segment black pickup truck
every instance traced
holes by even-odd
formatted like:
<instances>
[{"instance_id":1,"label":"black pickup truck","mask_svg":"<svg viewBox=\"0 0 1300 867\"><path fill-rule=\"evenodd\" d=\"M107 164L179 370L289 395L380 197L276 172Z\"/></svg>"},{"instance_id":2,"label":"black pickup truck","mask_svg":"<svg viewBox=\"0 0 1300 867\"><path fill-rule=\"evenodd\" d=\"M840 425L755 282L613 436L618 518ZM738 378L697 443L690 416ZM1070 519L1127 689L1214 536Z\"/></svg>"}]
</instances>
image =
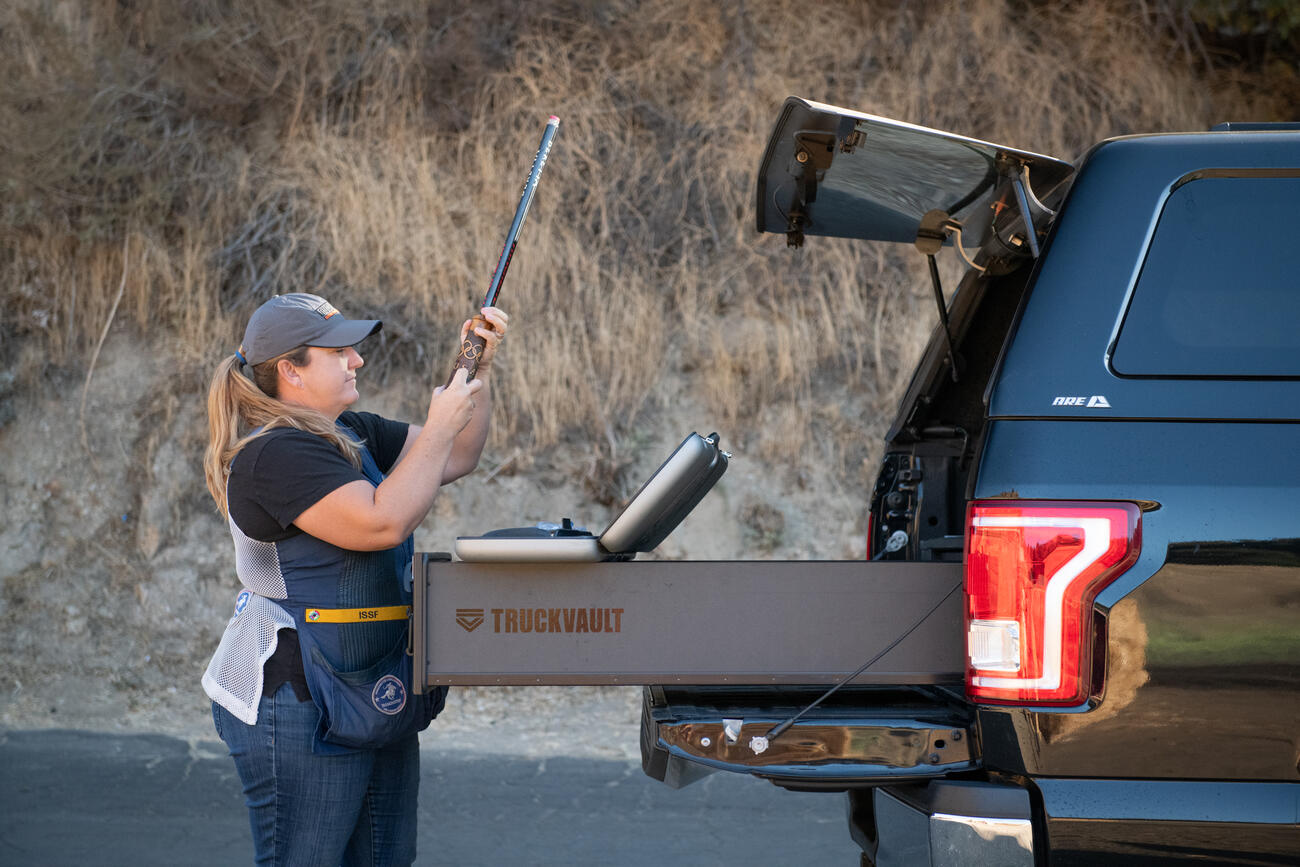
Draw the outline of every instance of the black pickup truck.
<instances>
[{"instance_id":1,"label":"black pickup truck","mask_svg":"<svg viewBox=\"0 0 1300 867\"><path fill-rule=\"evenodd\" d=\"M849 827L868 865L1300 864L1300 224L1300 126L1227 124L1210 132L1123 137L1100 142L1075 163L791 97L782 108L757 174L757 227L799 245L825 235L910 245L930 262L938 322L891 427L869 509L866 563L604 563L579 566L460 564L425 555L417 591L416 670L426 683L645 683L642 764L650 776L680 786L714 770L747 773L795 790L847 793ZM554 674L511 635L450 625L451 610L487 616L485 607L522 614L545 605L600 604L620 612L619 633L575 636ZM504 661L467 675L433 643L433 633L453 637L474 660L494 645ZM961 257L969 267L945 303L937 256ZM437 587L471 587L466 596L430 601Z\"/></svg>"}]
</instances>

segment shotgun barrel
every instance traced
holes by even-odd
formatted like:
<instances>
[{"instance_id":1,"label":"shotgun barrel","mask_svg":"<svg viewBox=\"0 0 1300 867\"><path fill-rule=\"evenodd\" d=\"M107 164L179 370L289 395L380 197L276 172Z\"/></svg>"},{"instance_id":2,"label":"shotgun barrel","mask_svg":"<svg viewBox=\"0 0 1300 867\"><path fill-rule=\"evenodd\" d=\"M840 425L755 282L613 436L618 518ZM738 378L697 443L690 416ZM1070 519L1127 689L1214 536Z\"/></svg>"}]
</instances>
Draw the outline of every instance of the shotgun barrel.
<instances>
[{"instance_id":1,"label":"shotgun barrel","mask_svg":"<svg viewBox=\"0 0 1300 867\"><path fill-rule=\"evenodd\" d=\"M557 116L550 116L532 164L498 261L481 307L493 306L496 302L515 249L519 232L525 220L560 121ZM452 378L460 368L466 368L471 379L475 376L485 343L483 338L474 333L474 327L485 321L477 314L462 344L451 374Z\"/></svg>"}]
</instances>

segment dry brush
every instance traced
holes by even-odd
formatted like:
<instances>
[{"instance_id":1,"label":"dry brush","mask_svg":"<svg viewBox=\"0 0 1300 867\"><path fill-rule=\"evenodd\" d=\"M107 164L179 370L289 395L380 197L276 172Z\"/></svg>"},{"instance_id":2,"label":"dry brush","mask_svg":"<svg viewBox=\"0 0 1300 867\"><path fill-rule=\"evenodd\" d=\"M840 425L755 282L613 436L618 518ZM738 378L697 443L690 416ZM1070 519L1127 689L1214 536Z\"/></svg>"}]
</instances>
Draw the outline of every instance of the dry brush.
<instances>
[{"instance_id":1,"label":"dry brush","mask_svg":"<svg viewBox=\"0 0 1300 867\"><path fill-rule=\"evenodd\" d=\"M549 112L563 117L561 133L503 299L519 323L502 370L504 405L495 443L538 450L583 430L614 443L661 412L683 391L700 395L721 428L767 456L806 453L861 480L870 473L868 441L880 430L934 316L910 251L816 239L798 253L752 230L754 168L777 106L791 93L1069 157L1109 134L1204 127L1225 114L1269 115L1230 80L1215 89L1159 47L1138 4L1090 0L1061 4L985 0L940 12L940 5L851 0L796 7L766 0L729 4L561 0L514 4L328 0L223 2L19 0L0 13L0 128L2 348L10 388L38 384L51 366L84 369L107 323L164 338L149 347L189 367L193 383L237 342L239 322L271 293L300 290L327 293L352 315L382 316L388 323L370 375L443 369L456 327L483 290L535 138Z\"/></svg>"}]
</instances>

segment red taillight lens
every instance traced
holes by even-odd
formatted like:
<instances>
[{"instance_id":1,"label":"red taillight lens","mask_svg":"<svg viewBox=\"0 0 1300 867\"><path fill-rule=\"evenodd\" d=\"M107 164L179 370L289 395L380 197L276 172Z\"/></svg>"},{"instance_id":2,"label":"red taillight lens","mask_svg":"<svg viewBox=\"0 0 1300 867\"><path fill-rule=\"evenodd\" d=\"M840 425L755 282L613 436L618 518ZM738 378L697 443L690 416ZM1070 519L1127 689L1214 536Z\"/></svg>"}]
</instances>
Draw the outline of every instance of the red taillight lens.
<instances>
[{"instance_id":1,"label":"red taillight lens","mask_svg":"<svg viewBox=\"0 0 1300 867\"><path fill-rule=\"evenodd\" d=\"M967 693L980 702L1064 706L1079 705L1087 699L1092 663L1092 607L1098 593L1133 564L1140 550L1140 511L1135 504L993 500L973 502L969 508L966 554Z\"/></svg>"}]
</instances>

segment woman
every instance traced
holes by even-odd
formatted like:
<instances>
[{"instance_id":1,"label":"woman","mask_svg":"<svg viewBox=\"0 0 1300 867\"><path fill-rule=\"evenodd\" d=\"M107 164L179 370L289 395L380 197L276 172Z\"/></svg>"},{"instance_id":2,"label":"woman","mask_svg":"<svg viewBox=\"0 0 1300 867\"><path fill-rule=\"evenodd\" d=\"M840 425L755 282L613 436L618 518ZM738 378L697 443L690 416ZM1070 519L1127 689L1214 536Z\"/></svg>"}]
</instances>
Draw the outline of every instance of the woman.
<instances>
[{"instance_id":1,"label":"woman","mask_svg":"<svg viewBox=\"0 0 1300 867\"><path fill-rule=\"evenodd\" d=\"M474 381L460 369L447 386L434 389L423 427L345 410L359 398L355 373L364 363L355 346L382 327L378 320L347 320L324 299L307 293L276 296L253 312L239 351L220 363L207 398L211 439L204 459L207 484L233 535L240 590L232 617L202 682L213 703L214 724L234 759L245 791L258 864L410 864L415 857L418 733L442 707L445 691L417 696L410 691L410 660L405 654L414 529L430 510L440 487L474 470L486 439L491 408L490 373L493 358L507 327L507 314L490 307L461 328L462 342L471 327L487 342Z\"/></svg>"}]
</instances>

